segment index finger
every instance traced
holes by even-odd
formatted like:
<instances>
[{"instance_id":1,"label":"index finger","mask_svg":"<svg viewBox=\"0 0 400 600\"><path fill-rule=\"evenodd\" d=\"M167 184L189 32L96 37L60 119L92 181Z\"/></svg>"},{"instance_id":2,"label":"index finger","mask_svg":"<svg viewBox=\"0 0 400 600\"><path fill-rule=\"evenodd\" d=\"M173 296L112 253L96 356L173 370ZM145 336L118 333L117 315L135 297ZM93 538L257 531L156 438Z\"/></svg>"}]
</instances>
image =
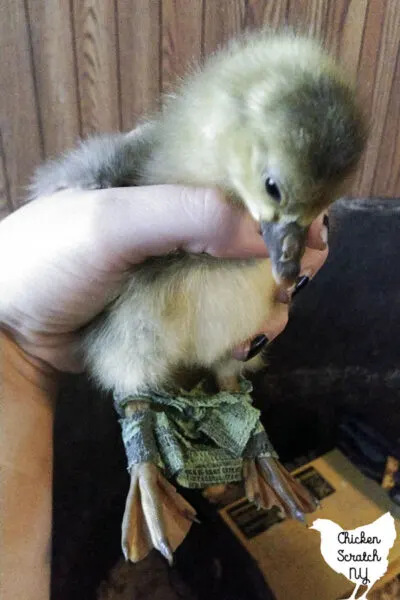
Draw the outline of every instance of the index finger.
<instances>
[{"instance_id":1,"label":"index finger","mask_svg":"<svg viewBox=\"0 0 400 600\"><path fill-rule=\"evenodd\" d=\"M308 248L319 250L326 250L328 243L328 229L326 217L328 213L324 212L318 218L314 220L309 229L306 244Z\"/></svg>"}]
</instances>

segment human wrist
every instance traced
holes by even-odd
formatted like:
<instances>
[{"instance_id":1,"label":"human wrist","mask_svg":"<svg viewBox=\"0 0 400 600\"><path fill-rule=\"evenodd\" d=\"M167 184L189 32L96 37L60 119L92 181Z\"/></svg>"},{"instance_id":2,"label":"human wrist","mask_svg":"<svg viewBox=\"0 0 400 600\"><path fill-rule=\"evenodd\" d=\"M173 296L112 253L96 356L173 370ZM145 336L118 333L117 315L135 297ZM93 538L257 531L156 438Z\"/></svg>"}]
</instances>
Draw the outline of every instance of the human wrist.
<instances>
[{"instance_id":1,"label":"human wrist","mask_svg":"<svg viewBox=\"0 0 400 600\"><path fill-rule=\"evenodd\" d=\"M0 466L2 477L0 496L1 515L0 522L0 536L2 540L1 573L2 597L32 600L49 598L50 578L51 517L52 491L52 437L56 388L56 378L30 360L16 342L4 332L0 330L0 398L2 410L2 432L0 438Z\"/></svg>"},{"instance_id":2,"label":"human wrist","mask_svg":"<svg viewBox=\"0 0 400 600\"><path fill-rule=\"evenodd\" d=\"M15 375L18 375L19 384L52 395L56 394L58 379L58 374L56 370L43 361L26 352L20 344L5 329L0 327L0 378L5 389L9 385L14 385L16 379Z\"/></svg>"}]
</instances>

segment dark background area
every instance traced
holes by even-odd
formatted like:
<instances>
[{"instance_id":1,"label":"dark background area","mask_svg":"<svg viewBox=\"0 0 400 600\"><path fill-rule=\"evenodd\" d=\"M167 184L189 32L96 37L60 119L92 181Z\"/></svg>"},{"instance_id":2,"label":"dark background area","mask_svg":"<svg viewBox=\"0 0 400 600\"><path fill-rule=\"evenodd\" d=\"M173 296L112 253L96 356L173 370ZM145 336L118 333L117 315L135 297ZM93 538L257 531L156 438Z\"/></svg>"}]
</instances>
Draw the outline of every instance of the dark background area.
<instances>
[{"instance_id":1,"label":"dark background area","mask_svg":"<svg viewBox=\"0 0 400 600\"><path fill-rule=\"evenodd\" d=\"M294 299L290 325L268 350L269 368L254 378L254 395L257 406L262 409L264 424L283 461L293 466L333 448L338 442L340 425L347 414L360 417L380 433L394 452L400 452L400 200L342 200L336 204L331 218L330 255L324 270ZM128 482L119 426L110 399L99 396L83 377L66 377L57 409L55 431L54 524L52 600L91 600L97 586L120 556L120 527ZM208 542L224 536L210 515L203 534L190 532L184 549L193 553L193 563L199 567L209 551Z\"/></svg>"},{"instance_id":2,"label":"dark background area","mask_svg":"<svg viewBox=\"0 0 400 600\"><path fill-rule=\"evenodd\" d=\"M336 203L331 217L330 254L325 266L315 279L294 299L289 326L269 349L269 369L256 378L256 395L258 406L263 409L265 425L284 460L290 460L296 455L315 449L319 452L335 444L338 423L345 412L357 413L384 433L392 445L400 446L400 412L399 408L400 372L400 201L378 200L343 200Z\"/></svg>"}]
</instances>

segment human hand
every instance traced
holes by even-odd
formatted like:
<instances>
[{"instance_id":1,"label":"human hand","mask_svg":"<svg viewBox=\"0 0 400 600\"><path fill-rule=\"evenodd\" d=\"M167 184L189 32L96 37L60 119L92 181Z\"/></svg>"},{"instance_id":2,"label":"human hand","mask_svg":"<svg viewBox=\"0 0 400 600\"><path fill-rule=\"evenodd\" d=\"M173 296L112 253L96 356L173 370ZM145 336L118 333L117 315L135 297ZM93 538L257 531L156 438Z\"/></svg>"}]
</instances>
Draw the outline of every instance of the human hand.
<instances>
[{"instance_id":1,"label":"human hand","mask_svg":"<svg viewBox=\"0 0 400 600\"><path fill-rule=\"evenodd\" d=\"M79 330L105 307L108 302L117 296L132 267L149 256L161 255L178 248L193 252L207 252L215 256L240 257L256 256L265 257L267 253L256 223L243 211L228 206L217 191L176 186L154 186L138 188L123 188L88 191L71 190L59 192L26 205L0 223L0 322L32 358L40 359L59 369L77 371L82 370L79 355Z\"/></svg>"},{"instance_id":2,"label":"human hand","mask_svg":"<svg viewBox=\"0 0 400 600\"><path fill-rule=\"evenodd\" d=\"M20 346L34 358L44 361L59 370L80 371L82 367L79 352L80 329L101 311L116 296L135 265L151 256L162 255L179 248L191 252L206 252L215 256L235 258L266 257L267 253L257 225L247 213L227 205L217 191L177 186L153 186L137 188L120 188L89 191L67 190L38 200L21 208L0 223L0 321L12 334ZM287 307L282 304L283 312L278 310L268 327L277 330L285 326L287 318ZM310 228L309 245L313 248L321 247L320 224ZM324 253L319 251L318 258L322 260Z\"/></svg>"},{"instance_id":3,"label":"human hand","mask_svg":"<svg viewBox=\"0 0 400 600\"><path fill-rule=\"evenodd\" d=\"M233 350L233 357L241 361L245 361L250 359L257 355L266 345L274 340L286 327L289 317L289 310L291 299L300 292L317 273L321 269L327 258L328 254L328 245L329 219L327 214L321 214L312 224L308 233L307 244L305 252L301 262L301 272L296 285L290 290L282 289L278 290L277 301L267 322L264 323L257 332L254 332L254 337L245 341Z\"/></svg>"}]
</instances>

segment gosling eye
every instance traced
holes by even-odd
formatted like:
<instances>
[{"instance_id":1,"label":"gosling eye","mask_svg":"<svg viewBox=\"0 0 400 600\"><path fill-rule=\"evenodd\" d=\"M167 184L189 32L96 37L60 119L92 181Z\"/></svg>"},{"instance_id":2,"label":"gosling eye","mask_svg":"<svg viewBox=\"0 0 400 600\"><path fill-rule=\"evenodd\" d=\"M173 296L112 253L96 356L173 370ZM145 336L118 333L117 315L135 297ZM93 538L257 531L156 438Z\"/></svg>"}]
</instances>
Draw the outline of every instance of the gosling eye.
<instances>
[{"instance_id":1,"label":"gosling eye","mask_svg":"<svg viewBox=\"0 0 400 600\"><path fill-rule=\"evenodd\" d=\"M271 177L267 177L265 183L265 188L267 192L275 201L279 203L281 200L281 194L278 186L275 181Z\"/></svg>"}]
</instances>

